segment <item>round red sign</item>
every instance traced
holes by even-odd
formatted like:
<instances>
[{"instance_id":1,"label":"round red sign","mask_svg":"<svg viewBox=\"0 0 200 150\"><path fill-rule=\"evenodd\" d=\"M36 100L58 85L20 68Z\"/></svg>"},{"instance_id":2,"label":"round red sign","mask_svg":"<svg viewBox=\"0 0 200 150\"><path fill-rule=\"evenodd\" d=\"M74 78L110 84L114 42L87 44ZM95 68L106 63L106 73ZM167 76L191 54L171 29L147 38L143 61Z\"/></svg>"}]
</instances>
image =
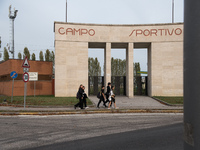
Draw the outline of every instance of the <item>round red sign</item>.
<instances>
[{"instance_id":1,"label":"round red sign","mask_svg":"<svg viewBox=\"0 0 200 150\"><path fill-rule=\"evenodd\" d=\"M29 75L26 71L23 75L23 80L24 82L28 82L29 80Z\"/></svg>"}]
</instances>

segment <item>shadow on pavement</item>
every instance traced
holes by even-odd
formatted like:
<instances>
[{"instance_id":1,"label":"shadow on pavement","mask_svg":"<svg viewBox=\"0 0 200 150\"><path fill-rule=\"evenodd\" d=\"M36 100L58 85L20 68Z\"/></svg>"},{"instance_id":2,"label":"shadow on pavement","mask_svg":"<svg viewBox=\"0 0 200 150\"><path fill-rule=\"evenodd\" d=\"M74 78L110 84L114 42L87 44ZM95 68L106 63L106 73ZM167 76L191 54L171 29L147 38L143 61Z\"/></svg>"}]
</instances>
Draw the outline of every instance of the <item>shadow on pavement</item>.
<instances>
[{"instance_id":1,"label":"shadow on pavement","mask_svg":"<svg viewBox=\"0 0 200 150\"><path fill-rule=\"evenodd\" d=\"M133 131L114 134L96 137L91 138L65 142L61 143L57 143L50 145L43 146L39 147L31 148L33 150L86 150L84 149L91 150L124 150L177 150L182 150L183 148L183 126L182 122L181 123L171 125L152 128Z\"/></svg>"}]
</instances>

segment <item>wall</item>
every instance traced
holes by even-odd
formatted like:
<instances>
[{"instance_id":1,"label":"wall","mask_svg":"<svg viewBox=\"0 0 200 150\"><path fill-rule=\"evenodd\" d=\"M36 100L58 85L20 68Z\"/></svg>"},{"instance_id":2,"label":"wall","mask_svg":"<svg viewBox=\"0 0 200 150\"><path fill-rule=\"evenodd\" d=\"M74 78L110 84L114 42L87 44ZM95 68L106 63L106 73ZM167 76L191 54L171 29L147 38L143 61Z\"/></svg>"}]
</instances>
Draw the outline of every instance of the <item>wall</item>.
<instances>
[{"instance_id":1,"label":"wall","mask_svg":"<svg viewBox=\"0 0 200 150\"><path fill-rule=\"evenodd\" d=\"M16 71L19 74L23 74L23 70L22 66L23 60L14 59L10 59L10 60L0 63L0 75L10 74L12 71ZM29 60L30 68L29 72L37 72L41 75L52 75L52 62L39 61L35 61Z\"/></svg>"},{"instance_id":2,"label":"wall","mask_svg":"<svg viewBox=\"0 0 200 150\"><path fill-rule=\"evenodd\" d=\"M152 43L152 60L151 64L152 82L152 88L151 86L153 96L183 96L183 43L181 42L161 42L159 43Z\"/></svg>"},{"instance_id":3,"label":"wall","mask_svg":"<svg viewBox=\"0 0 200 150\"><path fill-rule=\"evenodd\" d=\"M35 81L35 95L52 95L52 81ZM4 82L0 82L0 95L12 96L12 81L6 81ZM24 82L19 80L15 80L17 81L14 81L14 85L13 96L23 96L24 94ZM32 81L28 82L27 83L27 95L34 95L34 82Z\"/></svg>"},{"instance_id":4,"label":"wall","mask_svg":"<svg viewBox=\"0 0 200 150\"><path fill-rule=\"evenodd\" d=\"M72 42L56 41L55 44L56 49L55 50L55 96L63 96L61 97L68 96L72 97L76 96L76 94L78 90L80 84L82 84L87 87L88 83L88 43L86 42ZM86 91L88 94L88 91L86 87Z\"/></svg>"},{"instance_id":5,"label":"wall","mask_svg":"<svg viewBox=\"0 0 200 150\"><path fill-rule=\"evenodd\" d=\"M12 71L16 71L18 73L18 77L14 80L14 88L13 95L16 96L23 96L24 94L24 83L22 79L23 72L23 68L21 67L23 62L23 60L16 60L13 59L0 63L0 95L4 95L11 96L12 94L12 77L11 79L10 74ZM29 61L30 65L30 69L29 72L38 72L38 81L35 81L35 94L38 95L52 95L52 62L34 61ZM27 83L27 95L34 95L34 81L30 81L28 82Z\"/></svg>"}]
</instances>

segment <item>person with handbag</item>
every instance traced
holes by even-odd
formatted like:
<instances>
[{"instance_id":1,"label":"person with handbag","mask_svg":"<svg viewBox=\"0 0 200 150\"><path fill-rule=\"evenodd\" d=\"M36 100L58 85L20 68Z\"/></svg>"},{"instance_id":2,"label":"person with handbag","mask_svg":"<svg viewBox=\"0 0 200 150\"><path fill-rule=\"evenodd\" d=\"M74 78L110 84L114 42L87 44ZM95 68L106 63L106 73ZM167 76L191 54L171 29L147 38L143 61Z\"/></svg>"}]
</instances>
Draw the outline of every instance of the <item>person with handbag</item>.
<instances>
[{"instance_id":1,"label":"person with handbag","mask_svg":"<svg viewBox=\"0 0 200 150\"><path fill-rule=\"evenodd\" d=\"M74 104L74 109L77 109L75 108L79 106L82 110L83 108L83 85L81 84L78 91L77 95L78 95L79 102L75 105Z\"/></svg>"},{"instance_id":2,"label":"person with handbag","mask_svg":"<svg viewBox=\"0 0 200 150\"><path fill-rule=\"evenodd\" d=\"M106 104L108 102L109 104L109 99L108 99L110 95L111 87L111 83L109 81L108 83L106 95Z\"/></svg>"},{"instance_id":3,"label":"person with handbag","mask_svg":"<svg viewBox=\"0 0 200 150\"><path fill-rule=\"evenodd\" d=\"M87 107L87 103L86 98L88 98L87 94L85 92L85 86L83 86L83 104L85 105L85 109L88 109L90 107Z\"/></svg>"},{"instance_id":4,"label":"person with handbag","mask_svg":"<svg viewBox=\"0 0 200 150\"><path fill-rule=\"evenodd\" d=\"M106 87L102 86L100 93L101 94L97 97L99 97L99 101L97 105L97 108L101 108L99 106L101 102L102 101L103 101L103 105L106 107L107 107L106 104L105 100L104 89Z\"/></svg>"}]
</instances>

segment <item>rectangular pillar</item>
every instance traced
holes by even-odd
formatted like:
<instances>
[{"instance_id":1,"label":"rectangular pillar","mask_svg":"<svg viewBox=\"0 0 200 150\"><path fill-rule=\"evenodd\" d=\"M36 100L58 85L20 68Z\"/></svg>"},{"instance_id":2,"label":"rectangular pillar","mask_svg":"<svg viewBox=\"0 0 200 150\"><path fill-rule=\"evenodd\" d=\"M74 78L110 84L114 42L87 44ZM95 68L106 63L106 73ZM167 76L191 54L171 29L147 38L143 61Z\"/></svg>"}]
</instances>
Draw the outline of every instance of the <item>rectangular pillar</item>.
<instances>
[{"instance_id":1,"label":"rectangular pillar","mask_svg":"<svg viewBox=\"0 0 200 150\"><path fill-rule=\"evenodd\" d=\"M152 67L152 49L151 51L152 47L151 49L152 45L151 43L150 46L148 48L148 96L152 97L152 72L151 69L152 71L151 65Z\"/></svg>"},{"instance_id":2,"label":"rectangular pillar","mask_svg":"<svg viewBox=\"0 0 200 150\"><path fill-rule=\"evenodd\" d=\"M105 91L107 90L106 87L108 82L111 82L111 43L106 43L106 46L104 50L104 81Z\"/></svg>"},{"instance_id":3,"label":"rectangular pillar","mask_svg":"<svg viewBox=\"0 0 200 150\"><path fill-rule=\"evenodd\" d=\"M133 98L134 96L134 82L133 67L133 43L128 43L128 48L126 50L126 96L130 97L128 98Z\"/></svg>"},{"instance_id":4,"label":"rectangular pillar","mask_svg":"<svg viewBox=\"0 0 200 150\"><path fill-rule=\"evenodd\" d=\"M71 42L59 41L55 41L55 96L58 97L73 97L75 96L80 85L81 84L83 84L86 88L85 92L88 93L88 86L87 88L88 82L88 43L86 42Z\"/></svg>"}]
</instances>

